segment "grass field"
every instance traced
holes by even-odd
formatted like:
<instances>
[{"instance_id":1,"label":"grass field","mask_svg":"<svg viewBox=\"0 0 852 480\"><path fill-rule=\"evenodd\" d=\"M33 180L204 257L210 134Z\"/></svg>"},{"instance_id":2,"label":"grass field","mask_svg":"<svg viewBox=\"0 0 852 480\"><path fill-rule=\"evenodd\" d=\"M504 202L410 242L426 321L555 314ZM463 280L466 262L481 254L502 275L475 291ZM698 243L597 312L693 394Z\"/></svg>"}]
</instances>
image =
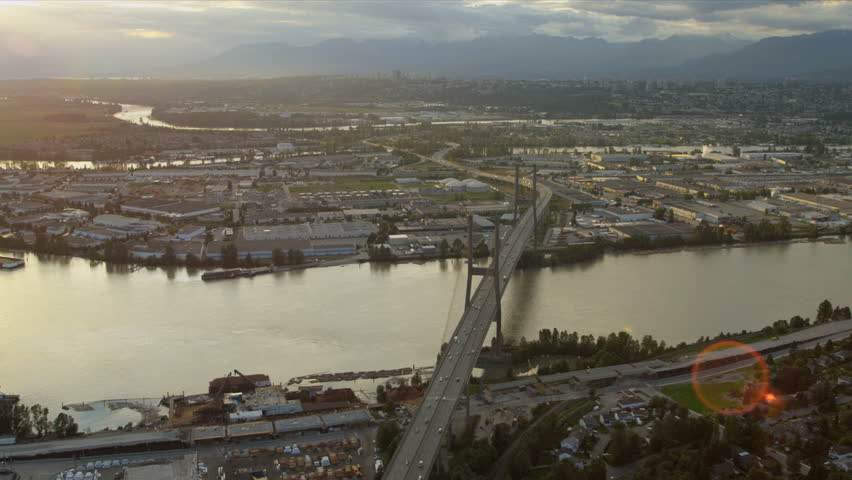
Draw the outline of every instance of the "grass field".
<instances>
[{"instance_id":1,"label":"grass field","mask_svg":"<svg viewBox=\"0 0 852 480\"><path fill-rule=\"evenodd\" d=\"M699 388L707 402L720 409L741 409L743 406L741 401L730 398L731 393L740 391L746 383L763 376L756 364L723 374L720 381L705 381L700 384ZM678 403L700 414L712 413L713 410L706 406L697 396L691 383L663 386L662 391Z\"/></svg>"},{"instance_id":2,"label":"grass field","mask_svg":"<svg viewBox=\"0 0 852 480\"><path fill-rule=\"evenodd\" d=\"M679 404L700 414L707 414L712 413L712 410L703 404L698 398L693 390L691 383L685 383L665 386L660 390Z\"/></svg>"},{"instance_id":3,"label":"grass field","mask_svg":"<svg viewBox=\"0 0 852 480\"><path fill-rule=\"evenodd\" d=\"M6 100L0 100L0 145L31 141L44 138L74 136L102 133L125 126L120 120L115 119L107 113L104 106L72 103L65 102L61 99L29 98L10 98ZM85 116L75 120L58 120L62 116Z\"/></svg>"}]
</instances>

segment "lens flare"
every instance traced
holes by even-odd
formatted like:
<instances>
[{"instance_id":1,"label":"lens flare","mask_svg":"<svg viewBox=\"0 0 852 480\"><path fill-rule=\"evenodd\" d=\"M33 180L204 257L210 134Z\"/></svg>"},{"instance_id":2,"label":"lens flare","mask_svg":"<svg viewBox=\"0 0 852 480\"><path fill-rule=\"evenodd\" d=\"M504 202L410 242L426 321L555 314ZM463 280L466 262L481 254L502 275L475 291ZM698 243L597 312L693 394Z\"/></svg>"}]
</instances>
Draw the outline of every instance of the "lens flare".
<instances>
[{"instance_id":1,"label":"lens flare","mask_svg":"<svg viewBox=\"0 0 852 480\"><path fill-rule=\"evenodd\" d=\"M706 406L716 412L727 415L733 415L747 413L764 401L769 402L775 399L775 395L769 392L769 372L765 361L759 352L747 345L736 341L721 341L707 347L698 356L692 368L692 387L699 400ZM717 368L750 360L755 368L754 372L739 372L723 371L716 373Z\"/></svg>"}]
</instances>

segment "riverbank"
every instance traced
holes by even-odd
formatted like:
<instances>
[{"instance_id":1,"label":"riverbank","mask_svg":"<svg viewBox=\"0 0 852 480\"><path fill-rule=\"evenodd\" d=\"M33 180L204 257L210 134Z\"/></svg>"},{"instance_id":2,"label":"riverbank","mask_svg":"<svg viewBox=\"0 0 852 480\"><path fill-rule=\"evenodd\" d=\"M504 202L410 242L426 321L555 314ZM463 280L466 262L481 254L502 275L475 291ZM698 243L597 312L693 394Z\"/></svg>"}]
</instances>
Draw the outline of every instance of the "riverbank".
<instances>
[{"instance_id":1,"label":"riverbank","mask_svg":"<svg viewBox=\"0 0 852 480\"><path fill-rule=\"evenodd\" d=\"M840 244L846 243L845 236L833 235L829 236L814 238L799 238L784 240L756 242L746 242L727 244L706 245L696 246L687 246L667 248L628 251L620 251L626 254L639 255L645 255L682 252L695 252L700 251L744 248L761 247L790 244L807 243Z\"/></svg>"},{"instance_id":2,"label":"riverbank","mask_svg":"<svg viewBox=\"0 0 852 480\"><path fill-rule=\"evenodd\" d=\"M847 243L846 236L833 234L815 238L796 238L785 240L698 245L690 246L686 245L652 249L614 249L603 246L588 252L554 262L534 262L522 257L517 269L542 269L594 260L609 255L634 255L645 256L656 254L718 250L725 250L798 244L812 244L841 245ZM231 279L256 276L261 273L270 273L367 263L375 265L391 265L412 264L421 265L429 262L442 261L463 260L464 257L440 257L433 255L421 256L398 257L388 260L370 260L365 253L355 255L330 259L313 258L303 264L276 266L269 261L256 261L253 266L245 266L235 269L244 270L242 274L235 275L223 278ZM55 256L80 258L115 266L126 266L132 269L144 268L155 269L161 268L165 269L184 268L190 272L201 272L202 277L208 273L215 273L220 266L208 265L191 267L184 264L166 265L144 261L125 263L114 263L106 260L80 255L57 255ZM541 251L546 254L557 255L563 252L595 245L582 245ZM12 248L4 247L4 251L20 254L29 253L51 255L55 254L36 252L31 249ZM490 261L491 257L476 258L477 263Z\"/></svg>"}]
</instances>

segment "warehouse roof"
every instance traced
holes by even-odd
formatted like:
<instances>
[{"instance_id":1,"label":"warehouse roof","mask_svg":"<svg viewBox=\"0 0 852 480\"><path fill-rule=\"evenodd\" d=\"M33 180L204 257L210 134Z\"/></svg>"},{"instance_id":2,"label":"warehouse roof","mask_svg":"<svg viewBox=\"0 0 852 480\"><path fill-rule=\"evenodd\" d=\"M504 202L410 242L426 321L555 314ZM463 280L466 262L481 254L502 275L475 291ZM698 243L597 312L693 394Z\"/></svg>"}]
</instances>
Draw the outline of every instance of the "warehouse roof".
<instances>
[{"instance_id":1,"label":"warehouse roof","mask_svg":"<svg viewBox=\"0 0 852 480\"><path fill-rule=\"evenodd\" d=\"M324 425L320 416L318 415L311 415L307 416L290 418L274 421L276 433L283 433L317 429L321 429Z\"/></svg>"},{"instance_id":2,"label":"warehouse roof","mask_svg":"<svg viewBox=\"0 0 852 480\"><path fill-rule=\"evenodd\" d=\"M231 437L248 436L269 434L273 433L273 426L271 422L267 422L255 422L230 425L228 427L228 436Z\"/></svg>"},{"instance_id":3,"label":"warehouse roof","mask_svg":"<svg viewBox=\"0 0 852 480\"><path fill-rule=\"evenodd\" d=\"M365 409L355 410L321 415L321 419L325 423L326 427L330 427L342 425L346 425L356 423L365 423L371 421L372 418Z\"/></svg>"}]
</instances>

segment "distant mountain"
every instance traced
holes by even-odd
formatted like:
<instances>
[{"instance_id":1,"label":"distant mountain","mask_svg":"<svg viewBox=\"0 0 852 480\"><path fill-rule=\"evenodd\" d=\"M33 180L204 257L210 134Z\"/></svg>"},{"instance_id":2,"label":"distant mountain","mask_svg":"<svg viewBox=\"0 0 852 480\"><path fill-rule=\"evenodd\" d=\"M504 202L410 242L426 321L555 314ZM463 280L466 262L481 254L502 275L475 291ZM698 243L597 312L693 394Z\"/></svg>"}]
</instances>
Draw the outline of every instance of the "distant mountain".
<instances>
[{"instance_id":1,"label":"distant mountain","mask_svg":"<svg viewBox=\"0 0 852 480\"><path fill-rule=\"evenodd\" d=\"M467 41L432 43L414 39L394 39L372 40L332 39L309 46L294 46L283 43L268 43L240 45L210 58L167 68L161 66L184 56L156 58L136 50L118 58L103 58L85 51L68 51L59 46L53 51L43 48L37 56L13 56L0 47L0 78L79 76L225 77L229 78L324 74L359 75L398 70L408 74L427 74L450 77L515 79L604 77L615 78L719 78L764 80L791 78L820 81L852 79L852 30L838 30L798 36L766 38L753 43L730 36L677 35L664 39L648 39L636 42L610 42L595 38L584 39L538 35L510 37L482 37Z\"/></svg>"},{"instance_id":2,"label":"distant mountain","mask_svg":"<svg viewBox=\"0 0 852 480\"><path fill-rule=\"evenodd\" d=\"M472 77L531 78L549 77L556 78L602 75L618 75L658 68L668 68L709 55L733 52L748 43L732 37L674 36L663 40L651 39L630 43L612 43L599 39L583 39L537 35L515 37L483 37L468 41L429 43L418 40L374 40L356 41L349 39L328 40L311 46L299 47L278 43L242 45L205 61L175 69L169 73L191 76L250 76L328 74L365 74L398 70L408 73Z\"/></svg>"},{"instance_id":3,"label":"distant mountain","mask_svg":"<svg viewBox=\"0 0 852 480\"><path fill-rule=\"evenodd\" d=\"M771 37L743 47L737 51L710 55L704 58L686 62L672 72L682 76L703 77L723 77L746 79L773 79L793 77L816 80L852 80L852 34L852 30L835 30L812 34L786 37Z\"/></svg>"}]
</instances>

